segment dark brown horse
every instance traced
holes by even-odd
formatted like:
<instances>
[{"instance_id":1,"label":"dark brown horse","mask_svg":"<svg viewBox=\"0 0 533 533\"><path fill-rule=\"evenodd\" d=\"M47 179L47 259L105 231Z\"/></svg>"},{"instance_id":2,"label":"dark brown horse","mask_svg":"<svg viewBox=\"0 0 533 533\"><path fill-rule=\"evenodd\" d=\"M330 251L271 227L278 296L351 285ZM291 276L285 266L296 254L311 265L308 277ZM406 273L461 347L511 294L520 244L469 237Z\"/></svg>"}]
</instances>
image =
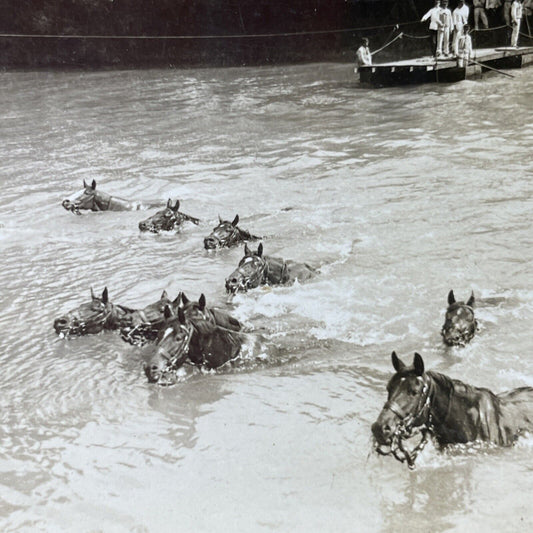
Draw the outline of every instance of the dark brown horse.
<instances>
[{"instance_id":1,"label":"dark brown horse","mask_svg":"<svg viewBox=\"0 0 533 533\"><path fill-rule=\"evenodd\" d=\"M203 293L197 302L192 302L185 298L183 307L178 307L177 316L172 316L172 312L167 308L167 322L160 332L152 355L144 368L149 381L163 385L170 385L175 383L177 379L176 372L187 361L195 365L210 369L217 368L238 356L242 345L241 323L226 313L207 308L205 297Z\"/></svg>"},{"instance_id":2,"label":"dark brown horse","mask_svg":"<svg viewBox=\"0 0 533 533\"><path fill-rule=\"evenodd\" d=\"M70 197L63 200L62 204L65 209L79 215L81 210L102 211L117 211L140 210L164 205L164 202L157 201L147 202L133 201L109 195L96 189L96 182L94 179L89 186L84 179L82 191L76 193Z\"/></svg>"},{"instance_id":3,"label":"dark brown horse","mask_svg":"<svg viewBox=\"0 0 533 533\"><path fill-rule=\"evenodd\" d=\"M274 257L264 256L262 243L260 243L256 252L250 250L246 244L244 248L244 256L240 261L237 268L225 281L226 291L231 294L239 292L244 292L262 285L277 285L292 284L297 280L301 282L309 279L315 275L315 269L304 263L297 263L293 261Z\"/></svg>"},{"instance_id":4,"label":"dark brown horse","mask_svg":"<svg viewBox=\"0 0 533 533\"><path fill-rule=\"evenodd\" d=\"M132 339L135 335L135 327L145 326L146 331L163 323L165 305L176 305L177 298L173 304L164 291L159 300L140 310L113 303L109 300L107 286L100 297L95 296L91 287L91 301L84 303L55 320L53 325L56 333L62 337L75 336L98 333L105 330L116 330L122 328L129 331Z\"/></svg>"},{"instance_id":5,"label":"dark brown horse","mask_svg":"<svg viewBox=\"0 0 533 533\"><path fill-rule=\"evenodd\" d=\"M155 341L160 330L164 325L166 320L165 315L165 308L176 309L181 303L181 299L182 293L180 292L174 301L170 300L166 291L163 292L159 300L134 313L128 323L120 328L120 335L123 340L133 345L141 346L147 342Z\"/></svg>"},{"instance_id":6,"label":"dark brown horse","mask_svg":"<svg viewBox=\"0 0 533 533\"><path fill-rule=\"evenodd\" d=\"M122 326L130 323L137 311L131 308L112 303L109 299L107 287L103 291L101 297L95 296L91 287L91 301L83 304L64 315L54 320L54 328L57 334L61 336L82 335L98 333L104 330L116 330Z\"/></svg>"},{"instance_id":7,"label":"dark brown horse","mask_svg":"<svg viewBox=\"0 0 533 533\"><path fill-rule=\"evenodd\" d=\"M200 221L199 219L186 214L179 211L180 203L177 199L173 207L171 199L169 199L165 208L155 213L155 214L139 223L139 227L140 231L146 231L154 233L158 233L161 231L171 231L179 228L183 222L189 221L194 224L198 225Z\"/></svg>"},{"instance_id":8,"label":"dark brown horse","mask_svg":"<svg viewBox=\"0 0 533 533\"><path fill-rule=\"evenodd\" d=\"M239 215L237 214L232 222L222 220L219 216L219 224L216 226L208 237L204 238L204 245L205 249L215 249L225 247L229 247L245 241L251 241L260 239L260 237L254 236L249 232L238 227L239 219Z\"/></svg>"},{"instance_id":9,"label":"dark brown horse","mask_svg":"<svg viewBox=\"0 0 533 533\"><path fill-rule=\"evenodd\" d=\"M474 336L478 328L477 320L475 319L474 312L475 299L473 291L468 301L465 303L461 301L456 301L453 290L450 290L448 296L448 307L446 311L445 322L442 328L441 333L444 343L450 346L465 346Z\"/></svg>"},{"instance_id":10,"label":"dark brown horse","mask_svg":"<svg viewBox=\"0 0 533 533\"><path fill-rule=\"evenodd\" d=\"M433 437L440 448L450 444L484 441L502 446L510 446L523 434L533 430L533 387L522 387L496 395L488 389L475 387L435 372L425 372L423 358L415 352L413 364L407 367L392 351L392 363L396 372L387 385L388 399L372 428L377 452L383 455L391 455L413 468L416 457L426 443L429 436ZM411 450L407 449L406 442L418 433L420 438L417 446Z\"/></svg>"}]
</instances>

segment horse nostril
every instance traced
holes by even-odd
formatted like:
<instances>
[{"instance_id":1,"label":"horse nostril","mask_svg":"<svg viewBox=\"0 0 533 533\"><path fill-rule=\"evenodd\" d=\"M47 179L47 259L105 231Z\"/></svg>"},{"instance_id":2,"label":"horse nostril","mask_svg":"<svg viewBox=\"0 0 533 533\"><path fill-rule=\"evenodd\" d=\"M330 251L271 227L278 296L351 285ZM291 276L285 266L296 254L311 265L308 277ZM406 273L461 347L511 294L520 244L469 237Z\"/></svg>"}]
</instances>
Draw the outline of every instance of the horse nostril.
<instances>
[{"instance_id":1,"label":"horse nostril","mask_svg":"<svg viewBox=\"0 0 533 533\"><path fill-rule=\"evenodd\" d=\"M380 436L381 436L381 426L376 422L372 424L371 429L373 435L377 438Z\"/></svg>"}]
</instances>

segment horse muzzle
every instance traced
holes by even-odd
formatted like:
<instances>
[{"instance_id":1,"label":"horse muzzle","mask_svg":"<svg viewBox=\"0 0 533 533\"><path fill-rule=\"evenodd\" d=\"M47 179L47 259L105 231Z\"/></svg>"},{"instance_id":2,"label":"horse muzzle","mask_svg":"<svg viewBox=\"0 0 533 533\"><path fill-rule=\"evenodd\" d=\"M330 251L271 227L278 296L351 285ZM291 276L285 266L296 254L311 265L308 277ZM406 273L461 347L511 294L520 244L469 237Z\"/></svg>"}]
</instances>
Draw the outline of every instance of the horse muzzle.
<instances>
[{"instance_id":1,"label":"horse muzzle","mask_svg":"<svg viewBox=\"0 0 533 533\"><path fill-rule=\"evenodd\" d=\"M226 292L230 294L235 294L240 291L242 292L246 292L246 287L241 280L235 277L232 277L225 280L225 284Z\"/></svg>"},{"instance_id":2,"label":"horse muzzle","mask_svg":"<svg viewBox=\"0 0 533 533\"><path fill-rule=\"evenodd\" d=\"M204 248L207 250L211 250L220 247L220 241L217 239L213 237L207 237L205 238L204 239Z\"/></svg>"},{"instance_id":3,"label":"horse muzzle","mask_svg":"<svg viewBox=\"0 0 533 533\"><path fill-rule=\"evenodd\" d=\"M69 335L81 335L82 333L81 328L78 322L70 320L66 317L60 317L55 319L53 325L54 329L59 336L65 337Z\"/></svg>"},{"instance_id":4,"label":"horse muzzle","mask_svg":"<svg viewBox=\"0 0 533 533\"><path fill-rule=\"evenodd\" d=\"M138 225L139 229L141 232L145 232L158 233L159 231L153 224L145 222L146 221L140 221Z\"/></svg>"},{"instance_id":5,"label":"horse muzzle","mask_svg":"<svg viewBox=\"0 0 533 533\"><path fill-rule=\"evenodd\" d=\"M382 424L377 421L371 425L372 433L377 443L380 445L386 446L391 445L394 433L394 430L388 423Z\"/></svg>"},{"instance_id":6,"label":"horse muzzle","mask_svg":"<svg viewBox=\"0 0 533 533\"><path fill-rule=\"evenodd\" d=\"M64 201L63 199L62 205L66 210L74 213L79 215L81 214L77 205L66 198Z\"/></svg>"}]
</instances>

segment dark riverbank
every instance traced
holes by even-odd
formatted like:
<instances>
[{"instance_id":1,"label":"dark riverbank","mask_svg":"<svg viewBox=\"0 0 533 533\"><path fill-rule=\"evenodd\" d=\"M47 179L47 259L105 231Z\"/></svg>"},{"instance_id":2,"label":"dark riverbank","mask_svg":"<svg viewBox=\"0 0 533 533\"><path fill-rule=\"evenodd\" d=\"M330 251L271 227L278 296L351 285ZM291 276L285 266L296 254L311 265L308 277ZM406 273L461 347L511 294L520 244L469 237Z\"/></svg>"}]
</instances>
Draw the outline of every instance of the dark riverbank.
<instances>
[{"instance_id":1,"label":"dark riverbank","mask_svg":"<svg viewBox=\"0 0 533 533\"><path fill-rule=\"evenodd\" d=\"M373 50L386 46L379 56L379 61L429 53L426 23L421 23L420 19L432 2L428 0L230 0L223 2L216 0L43 0L0 0L0 42L0 68L85 68L243 66L323 61L352 61L360 38L368 35ZM506 44L506 28L502 29L501 13L493 13L490 28L499 28L496 32L483 30L475 37L474 46L494 46ZM402 31L404 37L387 46Z\"/></svg>"}]
</instances>

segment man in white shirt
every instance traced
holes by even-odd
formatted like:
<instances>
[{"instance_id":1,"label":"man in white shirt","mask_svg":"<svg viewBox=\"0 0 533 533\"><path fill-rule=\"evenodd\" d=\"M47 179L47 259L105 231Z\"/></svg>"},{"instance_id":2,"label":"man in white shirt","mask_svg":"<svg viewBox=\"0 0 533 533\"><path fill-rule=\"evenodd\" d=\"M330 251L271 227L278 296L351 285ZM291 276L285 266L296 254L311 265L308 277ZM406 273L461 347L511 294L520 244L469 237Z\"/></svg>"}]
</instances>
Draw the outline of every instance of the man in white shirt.
<instances>
[{"instance_id":1,"label":"man in white shirt","mask_svg":"<svg viewBox=\"0 0 533 533\"><path fill-rule=\"evenodd\" d=\"M432 54L436 57L437 55L438 33L439 29L442 25L440 18L441 9L440 4L440 0L435 0L435 6L431 9L422 17L421 22L423 22L430 18L429 30L431 39Z\"/></svg>"},{"instance_id":2,"label":"man in white shirt","mask_svg":"<svg viewBox=\"0 0 533 533\"><path fill-rule=\"evenodd\" d=\"M441 11L440 15L441 25L438 33L437 56L441 54L445 56L449 56L450 54L449 45L451 32L453 28L452 15L451 11L448 7L448 0L442 0L441 5Z\"/></svg>"},{"instance_id":3,"label":"man in white shirt","mask_svg":"<svg viewBox=\"0 0 533 533\"><path fill-rule=\"evenodd\" d=\"M458 47L459 39L463 34L464 25L468 23L469 11L470 11L469 7L465 4L464 0L459 0L458 5L454 10L452 14L452 19L454 28L454 32L452 45L453 55L457 57L458 55Z\"/></svg>"},{"instance_id":4,"label":"man in white shirt","mask_svg":"<svg viewBox=\"0 0 533 533\"><path fill-rule=\"evenodd\" d=\"M361 40L361 45L358 49L356 53L356 67L363 66L368 66L372 65L372 57L371 53L369 49L369 41L366 37Z\"/></svg>"},{"instance_id":5,"label":"man in white shirt","mask_svg":"<svg viewBox=\"0 0 533 533\"><path fill-rule=\"evenodd\" d=\"M512 47L518 47L518 39L519 35L520 27L523 11L522 0L514 0L511 6L511 23L512 27L511 44Z\"/></svg>"},{"instance_id":6,"label":"man in white shirt","mask_svg":"<svg viewBox=\"0 0 533 533\"><path fill-rule=\"evenodd\" d=\"M458 40L458 61L462 61L462 65L460 63L459 66L468 66L468 64L472 56L473 50L472 45L472 41L471 37L469 33L469 25L465 24L463 28L463 33Z\"/></svg>"}]
</instances>

